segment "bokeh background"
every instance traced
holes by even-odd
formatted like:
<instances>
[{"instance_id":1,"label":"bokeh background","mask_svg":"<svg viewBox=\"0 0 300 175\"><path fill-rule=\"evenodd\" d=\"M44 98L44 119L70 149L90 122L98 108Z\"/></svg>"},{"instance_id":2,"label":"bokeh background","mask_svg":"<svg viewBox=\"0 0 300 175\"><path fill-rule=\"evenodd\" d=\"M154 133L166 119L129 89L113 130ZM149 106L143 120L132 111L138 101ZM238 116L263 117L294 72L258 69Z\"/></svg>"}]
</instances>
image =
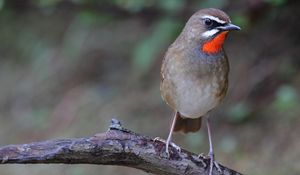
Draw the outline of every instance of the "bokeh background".
<instances>
[{"instance_id":1,"label":"bokeh background","mask_svg":"<svg viewBox=\"0 0 300 175\"><path fill-rule=\"evenodd\" d=\"M106 131L111 118L117 118L128 128L140 133L154 137L159 136L166 139L173 113L161 99L159 90L160 74L160 65L165 51L178 35L188 18L199 9L207 7L221 8L231 16L233 23L242 27L242 31L231 33L227 40L225 47L229 56L231 67L229 92L223 104L212 113L213 133L217 160L227 166L249 175L285 175L300 175L300 102L299 98L300 78L300 21L300 0L247 0L241 1L225 0L121 0L0 0L0 145L28 143L34 141L72 137L83 137ZM147 174L141 171L125 167L86 165L1 165L0 175L85 175L89 174L114 175ZM208 151L206 128L204 126L199 132L187 135L175 134L174 141L184 148L197 153Z\"/></svg>"}]
</instances>

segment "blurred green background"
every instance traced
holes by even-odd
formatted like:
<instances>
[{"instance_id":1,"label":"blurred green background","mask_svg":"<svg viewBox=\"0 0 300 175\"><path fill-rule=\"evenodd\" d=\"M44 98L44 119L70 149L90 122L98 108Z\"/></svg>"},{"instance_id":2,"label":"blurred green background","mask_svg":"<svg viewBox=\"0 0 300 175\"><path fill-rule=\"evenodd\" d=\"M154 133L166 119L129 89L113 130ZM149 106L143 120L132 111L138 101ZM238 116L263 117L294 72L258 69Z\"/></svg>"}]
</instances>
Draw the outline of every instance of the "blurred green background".
<instances>
[{"instance_id":1,"label":"blurred green background","mask_svg":"<svg viewBox=\"0 0 300 175\"><path fill-rule=\"evenodd\" d=\"M83 137L106 131L111 118L118 118L124 126L137 132L154 137L159 136L166 139L173 113L161 99L159 90L160 74L160 65L165 51L178 35L188 18L199 9L207 7L221 8L231 16L233 23L241 26L243 31L231 33L227 40L225 47L231 63L230 84L229 92L223 104L212 113L213 133L217 160L223 164L246 174L256 175L279 174L300 175L300 101L299 97L300 79L300 61L299 57L300 45L300 0L246 0L242 1L226 0L101 0L0 0L0 145L28 143L34 141L72 137ZM86 165L1 165L0 175L84 175L89 174L113 175L147 174L141 171L125 167ZM175 133L174 142L186 149L198 153L208 151L206 128L204 126L199 133L184 135Z\"/></svg>"}]
</instances>

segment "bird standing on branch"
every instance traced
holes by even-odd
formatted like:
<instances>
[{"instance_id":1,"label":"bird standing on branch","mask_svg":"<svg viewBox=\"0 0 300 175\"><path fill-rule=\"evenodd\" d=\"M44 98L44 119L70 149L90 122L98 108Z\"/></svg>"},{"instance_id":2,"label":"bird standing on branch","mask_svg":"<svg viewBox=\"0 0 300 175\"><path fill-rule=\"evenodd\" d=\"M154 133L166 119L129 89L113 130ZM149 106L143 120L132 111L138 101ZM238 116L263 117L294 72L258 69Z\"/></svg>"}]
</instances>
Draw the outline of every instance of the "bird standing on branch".
<instances>
[{"instance_id":1,"label":"bird standing on branch","mask_svg":"<svg viewBox=\"0 0 300 175\"><path fill-rule=\"evenodd\" d=\"M210 162L210 175L212 174L213 164L217 165L214 160L214 155L208 113L222 102L225 96L228 88L228 83L229 63L223 47L225 39L229 31L236 30L240 30L240 27L232 24L228 15L222 11L217 9L210 8L199 10L189 19L181 33L172 45L168 49L163 60L161 71L161 84L160 88L163 100L175 111L175 114L168 137L166 141L166 152L169 156L169 145L175 146L180 152L180 148L171 142L172 133L175 131L181 131L185 133L198 131L201 126L201 119L205 116L208 134L210 148L209 152Z\"/></svg>"}]
</instances>

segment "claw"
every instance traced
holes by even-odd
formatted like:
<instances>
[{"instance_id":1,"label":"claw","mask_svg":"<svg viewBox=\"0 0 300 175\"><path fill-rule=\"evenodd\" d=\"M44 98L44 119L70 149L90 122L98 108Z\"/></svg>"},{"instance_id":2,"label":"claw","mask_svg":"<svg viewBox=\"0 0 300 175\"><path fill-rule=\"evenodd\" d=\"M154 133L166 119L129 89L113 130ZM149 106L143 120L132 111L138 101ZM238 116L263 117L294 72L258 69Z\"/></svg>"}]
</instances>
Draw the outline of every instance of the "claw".
<instances>
[{"instance_id":1,"label":"claw","mask_svg":"<svg viewBox=\"0 0 300 175\"><path fill-rule=\"evenodd\" d=\"M181 152L181 148L177 145L175 143L171 142L170 145L176 149L180 154Z\"/></svg>"},{"instance_id":2,"label":"claw","mask_svg":"<svg viewBox=\"0 0 300 175\"><path fill-rule=\"evenodd\" d=\"M166 146L165 152L168 158L170 157L169 149L169 145L171 145L173 147L180 153L181 152L181 148L179 146L172 142L168 143L170 144L168 145L167 146L167 141L159 137L157 137L153 139L154 142L158 141L163 142Z\"/></svg>"},{"instance_id":3,"label":"claw","mask_svg":"<svg viewBox=\"0 0 300 175\"><path fill-rule=\"evenodd\" d=\"M213 167L215 166L216 167L218 172L222 173L222 171L218 163L215 161L214 154L210 152L208 155L209 158L210 156L210 166L209 175L212 175Z\"/></svg>"},{"instance_id":4,"label":"claw","mask_svg":"<svg viewBox=\"0 0 300 175\"><path fill-rule=\"evenodd\" d=\"M212 175L213 168L214 162L214 155L212 154L207 155L210 157L210 164L209 175Z\"/></svg>"},{"instance_id":5,"label":"claw","mask_svg":"<svg viewBox=\"0 0 300 175\"><path fill-rule=\"evenodd\" d=\"M214 164L217 169L219 173L222 173L222 170L219 165L215 160L214 163Z\"/></svg>"},{"instance_id":6,"label":"claw","mask_svg":"<svg viewBox=\"0 0 300 175\"><path fill-rule=\"evenodd\" d=\"M154 142L159 141L165 143L165 140L159 137L155 137L153 140Z\"/></svg>"},{"instance_id":7,"label":"claw","mask_svg":"<svg viewBox=\"0 0 300 175\"><path fill-rule=\"evenodd\" d=\"M203 154L205 153L200 153L198 156L198 158L205 158L207 157Z\"/></svg>"}]
</instances>

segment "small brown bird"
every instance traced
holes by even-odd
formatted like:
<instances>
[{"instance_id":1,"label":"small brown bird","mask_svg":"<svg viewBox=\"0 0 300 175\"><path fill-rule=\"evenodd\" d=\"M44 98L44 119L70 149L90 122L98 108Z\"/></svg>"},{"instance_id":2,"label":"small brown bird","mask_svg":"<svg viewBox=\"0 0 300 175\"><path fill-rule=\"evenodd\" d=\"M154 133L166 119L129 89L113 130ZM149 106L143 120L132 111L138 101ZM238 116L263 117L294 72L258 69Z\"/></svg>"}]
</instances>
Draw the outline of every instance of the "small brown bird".
<instances>
[{"instance_id":1,"label":"small brown bird","mask_svg":"<svg viewBox=\"0 0 300 175\"><path fill-rule=\"evenodd\" d=\"M240 30L240 27L232 24L228 15L222 11L217 9L210 8L199 10L189 19L181 33L172 45L168 49L163 60L161 71L161 86L160 86L162 97L167 104L176 112L171 127L169 135L166 141L166 152L169 156L169 144L180 150L176 145L170 142L173 131L181 131L185 133L190 132L195 132L200 129L202 116L205 116L206 120L210 148L209 152L210 160L210 174L212 174L212 170L214 163L214 155L208 116L208 112L218 106L224 98L226 94L228 86L228 81L229 65L228 60L223 48L223 44L229 31L236 30Z\"/></svg>"}]
</instances>

